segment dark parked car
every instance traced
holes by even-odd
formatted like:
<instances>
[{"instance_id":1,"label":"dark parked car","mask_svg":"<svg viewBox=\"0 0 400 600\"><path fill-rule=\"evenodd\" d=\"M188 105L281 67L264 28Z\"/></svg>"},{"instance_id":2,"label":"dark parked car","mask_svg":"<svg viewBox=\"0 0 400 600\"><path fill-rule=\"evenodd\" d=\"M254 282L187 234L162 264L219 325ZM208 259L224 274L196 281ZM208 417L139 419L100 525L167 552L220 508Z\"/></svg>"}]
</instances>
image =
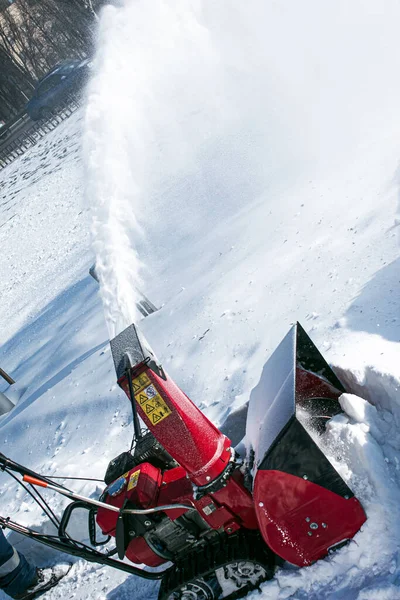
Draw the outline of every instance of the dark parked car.
<instances>
[{"instance_id":1,"label":"dark parked car","mask_svg":"<svg viewBox=\"0 0 400 600\"><path fill-rule=\"evenodd\" d=\"M33 95L26 106L26 113L34 120L36 120L48 117L67 101L68 96L73 96L81 90L87 79L91 65L91 63L88 59L83 61L77 60L67 60L57 65L46 75L38 82Z\"/></svg>"}]
</instances>

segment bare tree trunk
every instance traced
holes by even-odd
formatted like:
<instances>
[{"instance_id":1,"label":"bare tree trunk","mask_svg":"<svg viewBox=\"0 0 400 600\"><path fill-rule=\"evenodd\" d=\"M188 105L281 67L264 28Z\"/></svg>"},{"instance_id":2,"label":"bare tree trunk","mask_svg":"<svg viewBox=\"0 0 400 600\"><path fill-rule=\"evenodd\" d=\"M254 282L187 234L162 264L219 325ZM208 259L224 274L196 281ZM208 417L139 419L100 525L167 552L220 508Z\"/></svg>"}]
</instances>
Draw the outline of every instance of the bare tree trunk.
<instances>
[{"instance_id":1,"label":"bare tree trunk","mask_svg":"<svg viewBox=\"0 0 400 600\"><path fill-rule=\"evenodd\" d=\"M11 112L18 112L31 94L37 79L41 77L56 63L65 58L87 56L93 46L93 30L98 17L95 9L105 1L103 0L15 0L11 6L0 13L0 118L8 118Z\"/></svg>"}]
</instances>

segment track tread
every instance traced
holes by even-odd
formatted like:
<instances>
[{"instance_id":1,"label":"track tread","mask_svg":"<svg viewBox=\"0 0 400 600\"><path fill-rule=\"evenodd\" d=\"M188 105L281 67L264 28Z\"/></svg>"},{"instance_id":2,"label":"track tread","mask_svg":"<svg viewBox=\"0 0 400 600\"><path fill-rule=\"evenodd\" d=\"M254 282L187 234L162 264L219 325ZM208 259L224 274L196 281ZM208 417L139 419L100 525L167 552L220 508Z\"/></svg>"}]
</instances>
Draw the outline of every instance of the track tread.
<instances>
[{"instance_id":1,"label":"track tread","mask_svg":"<svg viewBox=\"0 0 400 600\"><path fill-rule=\"evenodd\" d=\"M246 531L240 531L230 536L224 535L219 535L202 548L196 550L180 561L175 564L175 568L168 572L162 580L158 600L167 600L174 591L178 591L183 585L195 579L210 576L217 569L236 561L251 561L260 564L267 572L266 580L272 578L274 570L274 555L262 539L258 532ZM247 585L236 592L224 598L224 600L234 600L246 596L255 587Z\"/></svg>"}]
</instances>

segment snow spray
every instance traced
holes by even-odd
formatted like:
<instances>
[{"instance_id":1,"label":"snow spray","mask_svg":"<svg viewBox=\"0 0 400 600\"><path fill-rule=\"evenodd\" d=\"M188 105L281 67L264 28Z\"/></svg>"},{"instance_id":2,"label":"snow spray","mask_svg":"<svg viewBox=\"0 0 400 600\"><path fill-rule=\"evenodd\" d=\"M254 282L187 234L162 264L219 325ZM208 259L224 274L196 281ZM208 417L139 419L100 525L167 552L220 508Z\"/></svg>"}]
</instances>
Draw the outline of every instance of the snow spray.
<instances>
[{"instance_id":1,"label":"snow spray","mask_svg":"<svg viewBox=\"0 0 400 600\"><path fill-rule=\"evenodd\" d=\"M224 11L201 2L181 0L172 3L159 0L152 2L140 1L105 7L100 20L94 73L88 88L85 128L85 151L87 175L87 197L92 213L92 234L99 280L110 337L114 337L136 319L136 287L141 285L140 279L145 261L139 250L145 236L150 250L156 246L162 254L164 243L157 224L162 221L164 229L179 242L182 237L195 236L232 207L242 205L247 193L251 198L263 187L260 181L279 161L279 143L271 147L272 123L276 118L258 117L266 111L273 78L266 82L255 76L260 68L259 48L243 16L244 8L237 3L233 29L223 33ZM215 194L215 209L211 215L205 207L204 198ZM184 189L187 200L185 207L174 210L175 201ZM246 67L249 56L252 60L250 69ZM239 29L242 47L237 44Z\"/></svg>"},{"instance_id":2,"label":"snow spray","mask_svg":"<svg viewBox=\"0 0 400 600\"><path fill-rule=\"evenodd\" d=\"M85 148L87 172L87 195L92 211L92 229L97 271L111 338L135 320L136 287L145 268L154 273L171 248L170 238L179 249L181 240L203 236L222 219L229 218L266 192L271 200L279 186L307 179L308 167L317 164L331 172L333 163L343 162L364 135L379 125L374 115L390 113L389 103L396 104L389 94L380 94L392 72L382 58L389 51L385 44L397 45L397 32L392 28L393 37L378 39L372 51L369 44L375 22L368 11L347 15L358 29L361 19L366 32L355 52L352 22L344 28L343 17L349 5L343 1L329 9L316 0L309 0L298 5L288 0L277 3L254 0L250 5L239 0L220 0L217 4L203 0L120 0L118 6L105 6L100 20L94 74L89 86L85 128Z\"/></svg>"}]
</instances>

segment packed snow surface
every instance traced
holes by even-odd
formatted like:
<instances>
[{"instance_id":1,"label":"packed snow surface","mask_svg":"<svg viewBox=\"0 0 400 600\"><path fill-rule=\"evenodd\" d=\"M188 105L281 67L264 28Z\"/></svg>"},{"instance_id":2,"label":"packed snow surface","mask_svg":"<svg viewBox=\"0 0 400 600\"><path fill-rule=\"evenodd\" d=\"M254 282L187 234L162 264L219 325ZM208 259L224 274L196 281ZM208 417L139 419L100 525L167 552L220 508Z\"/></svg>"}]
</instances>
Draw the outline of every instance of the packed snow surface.
<instances>
[{"instance_id":1,"label":"packed snow surface","mask_svg":"<svg viewBox=\"0 0 400 600\"><path fill-rule=\"evenodd\" d=\"M321 441L329 458L360 499L369 519L348 547L304 570L284 566L262 589L262 597L271 600L400 600L400 346L398 212L400 177L400 52L398 34L400 7L396 0L274 2L198 1L127 1L103 10L98 35L98 48L86 106L0 174L0 309L1 339L0 366L17 380L10 388L3 382L0 387L17 405L10 414L0 417L1 452L45 475L87 477L102 480L109 460L130 446L132 430L129 404L117 385L107 340L137 317L134 306L139 286L160 309L139 324L169 374L215 423L221 426L229 415L246 403L268 357L294 322L299 320L342 379L349 392L341 397L343 415L333 418ZM158 585L78 559L67 577L44 598L87 600L156 600ZM4 474L0 478L0 514L47 532L50 526L28 495ZM11 534L9 539L40 565L67 560L58 553ZM102 481L75 481L68 484L79 493L99 497ZM66 499L44 491L55 511L60 513ZM87 273L96 259L101 288Z\"/></svg>"}]
</instances>

